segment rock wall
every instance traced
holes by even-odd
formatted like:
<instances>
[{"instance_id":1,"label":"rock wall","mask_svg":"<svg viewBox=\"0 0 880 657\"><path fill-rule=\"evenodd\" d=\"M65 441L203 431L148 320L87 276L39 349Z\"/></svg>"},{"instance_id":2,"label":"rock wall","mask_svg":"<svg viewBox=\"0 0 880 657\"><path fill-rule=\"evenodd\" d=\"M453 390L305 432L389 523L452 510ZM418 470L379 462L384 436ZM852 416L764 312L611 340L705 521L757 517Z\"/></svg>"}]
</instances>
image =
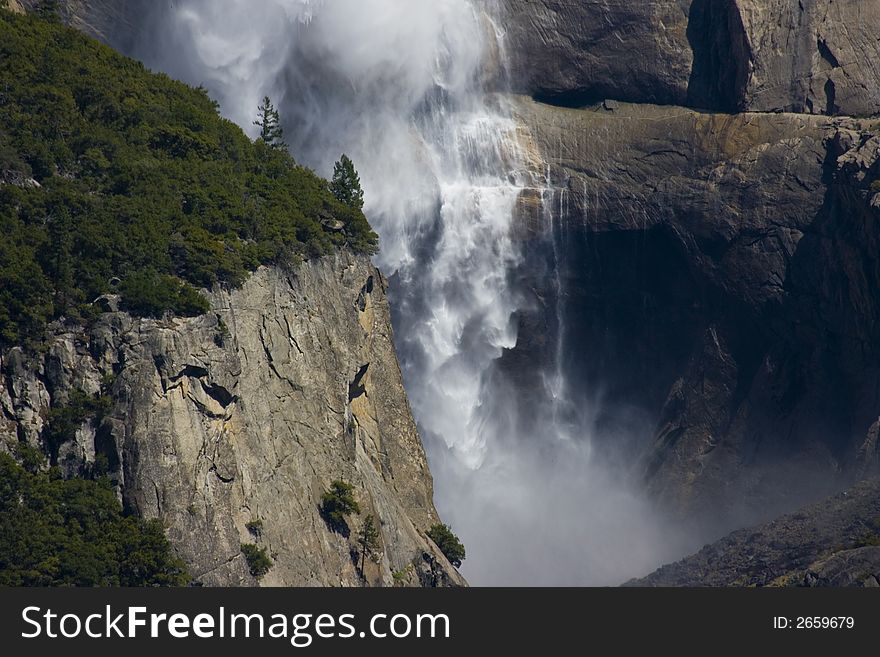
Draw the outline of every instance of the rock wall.
<instances>
[{"instance_id":1,"label":"rock wall","mask_svg":"<svg viewBox=\"0 0 880 657\"><path fill-rule=\"evenodd\" d=\"M603 0L503 0L513 91L561 104L584 105L607 98L632 102L684 105L720 111L779 111L866 116L880 113L880 43L880 4L858 0L670 0L607 2Z\"/></svg>"},{"instance_id":2,"label":"rock wall","mask_svg":"<svg viewBox=\"0 0 880 657\"><path fill-rule=\"evenodd\" d=\"M693 60L687 37L689 0L626 0L615 2L600 0L501 0L502 15L498 22L504 26L513 91L561 104L579 105L607 98L636 102L652 102L660 104L684 104Z\"/></svg>"},{"instance_id":3,"label":"rock wall","mask_svg":"<svg viewBox=\"0 0 880 657\"><path fill-rule=\"evenodd\" d=\"M655 495L686 516L708 519L718 531L769 516L841 487L879 467L872 429L880 412L880 228L876 179L880 173L880 152L873 122L790 114L710 114L682 108L609 103L582 110L553 107L522 98L518 112L528 146L549 168L549 185L537 207L527 191L520 210L527 269L551 268L538 276L521 275L537 302L520 316L519 345L504 357L509 364L549 359L563 339L568 379L580 405L596 407L596 390L602 395L596 434L599 443L637 434L641 444L627 446L630 458L645 452L644 475ZM519 383L524 405L541 393L523 376ZM555 303L563 326L556 326Z\"/></svg>"},{"instance_id":4,"label":"rock wall","mask_svg":"<svg viewBox=\"0 0 880 657\"><path fill-rule=\"evenodd\" d=\"M119 312L103 313L88 330L59 326L43 354L29 355L16 348L0 356L2 422L0 443L10 450L18 440L44 448L50 408L64 407L74 390L108 394L113 405L100 423L84 422L75 440L59 447L58 463L73 473L103 454L127 509L161 520L172 543L198 582L208 585L255 585L239 546L253 541L267 548L275 564L261 582L265 585L362 586L352 558L354 535L368 512L379 520L383 554L377 564L367 561L366 584L459 585L464 581L423 532L438 520L432 501L432 479L404 391L394 349L384 279L366 258L342 255L308 262L289 271L262 267L238 290L211 293L212 312L196 319L139 320ZM335 478L352 482L363 512L350 520L351 537L331 531L318 511L322 493ZM245 526L256 519L263 523L258 537Z\"/></svg>"},{"instance_id":5,"label":"rock wall","mask_svg":"<svg viewBox=\"0 0 880 657\"><path fill-rule=\"evenodd\" d=\"M745 586L880 587L880 480L874 479L861 483L847 491L761 526L740 530L702 549L698 553L676 563L665 566L644 578L627 582L631 586Z\"/></svg>"}]
</instances>

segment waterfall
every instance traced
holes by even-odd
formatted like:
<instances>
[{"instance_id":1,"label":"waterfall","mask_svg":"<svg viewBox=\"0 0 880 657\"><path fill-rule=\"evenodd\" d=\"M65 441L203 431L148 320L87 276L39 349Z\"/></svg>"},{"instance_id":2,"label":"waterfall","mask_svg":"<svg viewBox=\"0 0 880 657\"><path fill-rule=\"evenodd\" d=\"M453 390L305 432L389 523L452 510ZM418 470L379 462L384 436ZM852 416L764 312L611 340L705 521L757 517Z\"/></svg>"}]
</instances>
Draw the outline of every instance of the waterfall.
<instances>
[{"instance_id":1,"label":"waterfall","mask_svg":"<svg viewBox=\"0 0 880 657\"><path fill-rule=\"evenodd\" d=\"M487 93L486 80L498 74L505 44L503 29L492 20L492 4L460 0L267 0L258 4L242 0L178 0L163 10L137 54L147 63L191 83L205 85L221 105L223 113L253 134L252 120L260 99L268 93L279 108L294 158L328 176L334 160L345 151L357 165L366 194L365 210L382 241L377 263L390 278L396 341L407 389L434 475L438 508L469 549L463 571L475 584L612 584L653 566L652 525L646 506L611 474L592 465L587 427L556 400L542 417L541 435L521 435L512 403L493 364L517 340L514 317L520 303L510 277L521 258L510 229L522 188L540 186L542 198L558 198L526 169L517 125L503 95ZM562 368L556 363L547 385L562 395ZM542 364L534 364L536 378L542 376Z\"/></svg>"}]
</instances>

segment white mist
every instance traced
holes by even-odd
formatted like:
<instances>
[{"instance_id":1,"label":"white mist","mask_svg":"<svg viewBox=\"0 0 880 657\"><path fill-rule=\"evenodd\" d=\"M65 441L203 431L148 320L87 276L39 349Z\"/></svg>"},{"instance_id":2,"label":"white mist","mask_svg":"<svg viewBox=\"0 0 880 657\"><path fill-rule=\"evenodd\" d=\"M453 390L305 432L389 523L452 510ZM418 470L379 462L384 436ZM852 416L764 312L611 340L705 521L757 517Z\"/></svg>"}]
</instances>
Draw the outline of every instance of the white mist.
<instances>
[{"instance_id":1,"label":"white mist","mask_svg":"<svg viewBox=\"0 0 880 657\"><path fill-rule=\"evenodd\" d=\"M542 435L520 436L510 420L516 410L505 406L502 389L489 377L493 362L517 342L512 316L518 305L508 275L520 258L510 234L515 205L523 186L534 185L522 164L516 126L502 99L485 93L482 76L492 53L503 52L503 33L486 14L487 4L460 0L176 0L160 16L139 54L147 63L194 84L204 84L221 104L223 113L253 134L252 122L259 100L268 93L279 107L293 155L326 176L342 151L355 160L366 192L366 212L382 241L377 263L392 278L396 339L410 401L424 438L434 476L438 510L464 541L468 554L463 571L473 584L612 584L646 572L668 555L664 528L619 472L598 466L590 453L589 422L562 426L554 409L547 409ZM558 397L566 386L556 379L552 384ZM534 376L541 377L547 364L535 364Z\"/></svg>"}]
</instances>

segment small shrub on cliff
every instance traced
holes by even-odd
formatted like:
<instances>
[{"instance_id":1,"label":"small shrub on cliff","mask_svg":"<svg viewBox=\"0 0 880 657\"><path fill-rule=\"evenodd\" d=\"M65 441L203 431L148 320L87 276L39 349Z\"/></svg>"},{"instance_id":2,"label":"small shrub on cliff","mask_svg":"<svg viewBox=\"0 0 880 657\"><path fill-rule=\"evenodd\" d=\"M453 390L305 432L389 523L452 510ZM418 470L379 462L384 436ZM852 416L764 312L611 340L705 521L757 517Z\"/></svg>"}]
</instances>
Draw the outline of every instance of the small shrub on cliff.
<instances>
[{"instance_id":1,"label":"small shrub on cliff","mask_svg":"<svg viewBox=\"0 0 880 657\"><path fill-rule=\"evenodd\" d=\"M247 562L251 575L258 579L266 575L273 565L273 563L267 552L266 548L254 544L246 543L241 545L241 550Z\"/></svg>"},{"instance_id":2,"label":"small shrub on cliff","mask_svg":"<svg viewBox=\"0 0 880 657\"><path fill-rule=\"evenodd\" d=\"M354 486L342 480L336 480L331 483L331 487L323 493L320 510L329 527L334 531L347 536L349 531L346 519L348 515L360 513L360 507L354 496Z\"/></svg>"},{"instance_id":3,"label":"small shrub on cliff","mask_svg":"<svg viewBox=\"0 0 880 657\"><path fill-rule=\"evenodd\" d=\"M256 539L260 539L262 536L264 526L262 520L258 519L254 519L246 523L246 528L251 535Z\"/></svg>"},{"instance_id":4,"label":"small shrub on cliff","mask_svg":"<svg viewBox=\"0 0 880 657\"><path fill-rule=\"evenodd\" d=\"M38 448L24 442L20 442L15 445L14 453L23 468L30 473L36 473L45 465L46 459L42 451Z\"/></svg>"},{"instance_id":5,"label":"small shrub on cliff","mask_svg":"<svg viewBox=\"0 0 880 657\"><path fill-rule=\"evenodd\" d=\"M436 524L428 530L427 535L438 547L450 563L457 568L461 566L462 562L466 558L465 548L459 539L452 531L449 526L442 524Z\"/></svg>"}]
</instances>

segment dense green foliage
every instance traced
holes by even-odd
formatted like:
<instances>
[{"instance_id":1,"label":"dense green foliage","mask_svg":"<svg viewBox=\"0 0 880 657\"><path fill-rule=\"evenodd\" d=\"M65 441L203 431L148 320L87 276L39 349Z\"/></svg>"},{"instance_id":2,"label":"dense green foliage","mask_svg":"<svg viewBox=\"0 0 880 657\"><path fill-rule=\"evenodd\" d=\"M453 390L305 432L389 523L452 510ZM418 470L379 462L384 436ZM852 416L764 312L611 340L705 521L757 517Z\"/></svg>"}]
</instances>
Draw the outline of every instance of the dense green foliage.
<instances>
[{"instance_id":1,"label":"dense green foliage","mask_svg":"<svg viewBox=\"0 0 880 657\"><path fill-rule=\"evenodd\" d=\"M241 550L248 564L250 574L258 579L265 575L271 569L273 562L267 553L266 548L247 543L248 544L241 544Z\"/></svg>"},{"instance_id":2,"label":"dense green foliage","mask_svg":"<svg viewBox=\"0 0 880 657\"><path fill-rule=\"evenodd\" d=\"M259 139L252 143L237 126L219 117L216 104L204 93L156 73L63 25L31 15L23 16L0 9L0 346L38 342L47 322L59 317L87 320L97 312L91 302L103 292L121 292L125 309L144 315L203 313L207 305L196 289L219 283L238 285L257 265L291 261L325 254L340 245L371 253L377 242L361 210L337 200L326 181L296 163L286 151ZM341 220L345 230L324 228Z\"/></svg>"},{"instance_id":3,"label":"dense green foliage","mask_svg":"<svg viewBox=\"0 0 880 657\"><path fill-rule=\"evenodd\" d=\"M451 564L457 568L461 566L462 562L466 558L465 548L459 539L452 531L450 527L444 524L436 524L428 530L427 535L437 546Z\"/></svg>"},{"instance_id":4,"label":"dense green foliage","mask_svg":"<svg viewBox=\"0 0 880 657\"><path fill-rule=\"evenodd\" d=\"M331 529L345 535L349 533L346 517L354 513L360 513L360 507L354 496L354 486L342 480L336 480L331 483L331 487L322 494L321 512Z\"/></svg>"},{"instance_id":5,"label":"dense green foliage","mask_svg":"<svg viewBox=\"0 0 880 657\"><path fill-rule=\"evenodd\" d=\"M114 492L106 480L61 479L56 469L47 473L27 471L6 454L0 454L0 586L182 586L189 581L182 563L174 557L158 520L145 521L137 517L124 515Z\"/></svg>"}]
</instances>

